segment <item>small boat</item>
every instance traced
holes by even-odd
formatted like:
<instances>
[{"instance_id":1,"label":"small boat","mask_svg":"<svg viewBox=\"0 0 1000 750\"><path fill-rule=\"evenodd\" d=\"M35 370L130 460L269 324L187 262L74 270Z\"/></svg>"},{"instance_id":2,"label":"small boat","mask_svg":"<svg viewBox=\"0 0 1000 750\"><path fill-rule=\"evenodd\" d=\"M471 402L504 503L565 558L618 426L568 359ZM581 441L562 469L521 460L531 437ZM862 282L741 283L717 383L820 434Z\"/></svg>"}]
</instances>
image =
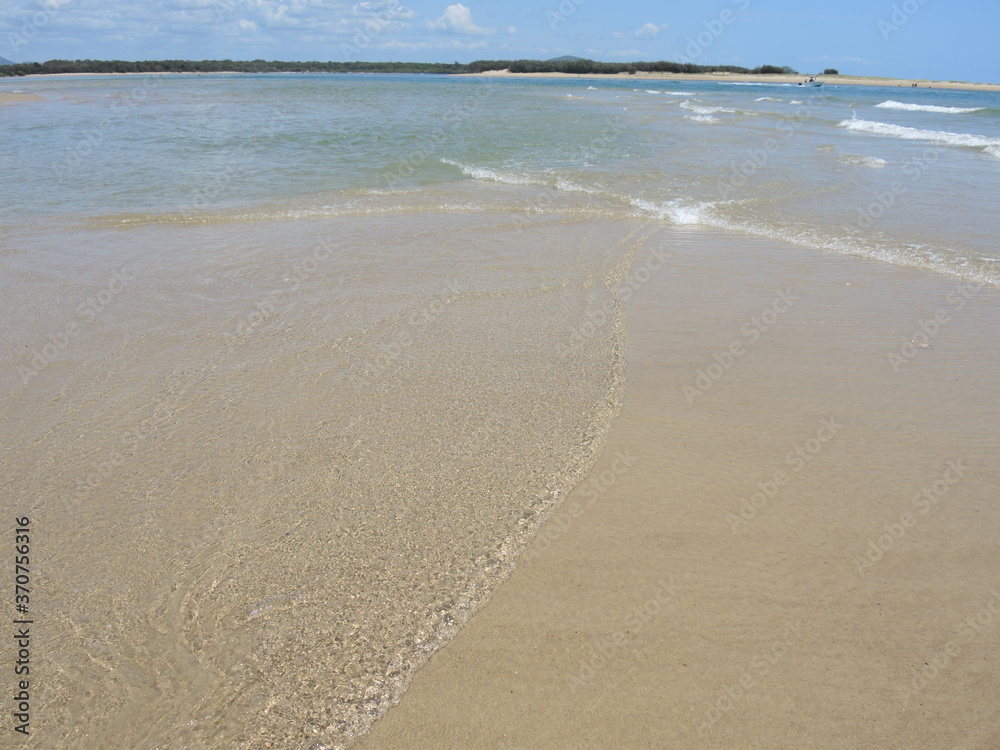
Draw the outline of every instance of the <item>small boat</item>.
<instances>
[{"instance_id":1,"label":"small boat","mask_svg":"<svg viewBox=\"0 0 1000 750\"><path fill-rule=\"evenodd\" d=\"M801 83L800 81L797 85L801 86L812 87L819 87L823 85L822 81L816 80L816 76L811 76Z\"/></svg>"}]
</instances>

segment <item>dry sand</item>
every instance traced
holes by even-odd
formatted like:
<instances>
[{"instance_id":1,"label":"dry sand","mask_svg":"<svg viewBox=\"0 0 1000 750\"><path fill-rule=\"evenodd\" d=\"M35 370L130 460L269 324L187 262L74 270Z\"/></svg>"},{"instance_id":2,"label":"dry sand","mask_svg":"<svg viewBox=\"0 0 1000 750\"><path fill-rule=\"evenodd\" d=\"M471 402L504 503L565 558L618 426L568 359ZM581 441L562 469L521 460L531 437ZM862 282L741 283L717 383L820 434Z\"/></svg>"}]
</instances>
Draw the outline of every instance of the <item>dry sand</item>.
<instances>
[{"instance_id":1,"label":"dry sand","mask_svg":"<svg viewBox=\"0 0 1000 750\"><path fill-rule=\"evenodd\" d=\"M624 405L602 460L547 524L488 606L417 674L408 692L357 746L366 750L582 748L1000 748L1000 549L995 540L1000 527L998 426L1000 422L1000 292L897 267L756 240L665 230L649 244L675 253L629 301L629 378ZM935 332L923 342L920 326Z\"/></svg>"},{"instance_id":2,"label":"dry sand","mask_svg":"<svg viewBox=\"0 0 1000 750\"><path fill-rule=\"evenodd\" d=\"M778 83L799 83L807 79L808 75L764 75L721 73L697 74L638 73L634 75L622 74L609 75L605 74L527 73L512 74L507 70L470 74L491 77L544 77L567 78L691 81L740 82ZM934 81L922 79L906 79L836 75L825 75L820 77L825 85L856 85L902 87L910 88L915 84L920 88L958 89L985 91L1000 91L1000 84L990 83L977 83L954 81Z\"/></svg>"}]
</instances>

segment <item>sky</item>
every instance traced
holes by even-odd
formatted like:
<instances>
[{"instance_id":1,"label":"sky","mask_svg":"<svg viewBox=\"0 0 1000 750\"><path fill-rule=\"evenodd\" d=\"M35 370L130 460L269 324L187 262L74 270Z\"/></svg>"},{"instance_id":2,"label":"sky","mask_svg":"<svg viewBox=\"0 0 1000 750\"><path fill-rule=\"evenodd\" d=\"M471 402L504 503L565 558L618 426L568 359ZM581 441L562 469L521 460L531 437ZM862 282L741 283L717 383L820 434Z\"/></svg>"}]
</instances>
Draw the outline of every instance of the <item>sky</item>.
<instances>
[{"instance_id":1,"label":"sky","mask_svg":"<svg viewBox=\"0 0 1000 750\"><path fill-rule=\"evenodd\" d=\"M848 74L1000 83L1000 62L995 39L1000 23L1000 4L995 0L840 0L836 3L782 0L639 1L579 0L367 0L360 2L342 0L4 0L0 8L0 56L16 62L56 59L188 59L467 62L478 59L545 59L568 54L603 61L673 60L710 65L788 65L805 74L833 67Z\"/></svg>"}]
</instances>

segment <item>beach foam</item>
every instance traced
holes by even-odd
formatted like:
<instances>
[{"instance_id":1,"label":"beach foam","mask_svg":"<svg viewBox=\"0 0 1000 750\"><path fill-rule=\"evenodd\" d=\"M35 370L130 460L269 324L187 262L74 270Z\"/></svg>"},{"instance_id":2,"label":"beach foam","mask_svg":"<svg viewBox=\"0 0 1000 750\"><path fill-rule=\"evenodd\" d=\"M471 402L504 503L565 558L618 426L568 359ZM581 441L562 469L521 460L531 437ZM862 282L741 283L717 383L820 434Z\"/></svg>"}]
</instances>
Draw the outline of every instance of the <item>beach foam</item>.
<instances>
[{"instance_id":1,"label":"beach foam","mask_svg":"<svg viewBox=\"0 0 1000 750\"><path fill-rule=\"evenodd\" d=\"M886 160L878 157L843 154L839 158L843 163L852 164L873 169L880 169L885 167L887 163Z\"/></svg>"},{"instance_id":2,"label":"beach foam","mask_svg":"<svg viewBox=\"0 0 1000 750\"><path fill-rule=\"evenodd\" d=\"M736 113L736 109L714 106L707 106L699 104L691 100L687 100L679 104L681 108L694 112L699 115L712 115L718 113Z\"/></svg>"},{"instance_id":3,"label":"beach foam","mask_svg":"<svg viewBox=\"0 0 1000 750\"><path fill-rule=\"evenodd\" d=\"M711 224L709 212L715 204L711 202L692 203L677 199L661 204L643 198L629 197L622 198L641 211L640 216L649 216L667 220L677 226L692 225L707 225Z\"/></svg>"},{"instance_id":4,"label":"beach foam","mask_svg":"<svg viewBox=\"0 0 1000 750\"><path fill-rule=\"evenodd\" d=\"M943 144L950 146L980 148L992 156L996 156L995 148L1000 147L1000 138L993 138L974 134L927 130L889 123L852 118L838 123L838 127L846 128L848 130L892 137L908 140L917 140Z\"/></svg>"},{"instance_id":5,"label":"beach foam","mask_svg":"<svg viewBox=\"0 0 1000 750\"><path fill-rule=\"evenodd\" d=\"M692 115L688 116L685 116L685 119L695 122L705 123L710 124L715 124L721 122L718 118L711 115Z\"/></svg>"},{"instance_id":6,"label":"beach foam","mask_svg":"<svg viewBox=\"0 0 1000 750\"><path fill-rule=\"evenodd\" d=\"M879 108L908 111L915 111L948 114L966 114L981 111L986 108L980 107L975 107L967 108L948 106L926 105L900 102L892 100L888 100L874 106Z\"/></svg>"}]
</instances>

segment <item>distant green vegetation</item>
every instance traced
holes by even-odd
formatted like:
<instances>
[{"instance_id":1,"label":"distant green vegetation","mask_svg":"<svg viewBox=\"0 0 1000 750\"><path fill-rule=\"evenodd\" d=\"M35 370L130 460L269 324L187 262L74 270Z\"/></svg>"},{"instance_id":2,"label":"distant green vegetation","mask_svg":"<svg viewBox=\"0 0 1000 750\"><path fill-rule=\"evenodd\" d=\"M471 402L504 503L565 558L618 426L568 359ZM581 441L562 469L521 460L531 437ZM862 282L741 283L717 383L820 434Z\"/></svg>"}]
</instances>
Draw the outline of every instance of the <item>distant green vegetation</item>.
<instances>
[{"instance_id":1,"label":"distant green vegetation","mask_svg":"<svg viewBox=\"0 0 1000 750\"><path fill-rule=\"evenodd\" d=\"M173 73L196 72L207 73L222 72L261 73L292 72L351 73L430 73L437 74L468 73L469 66L460 64L388 62L291 62L258 60L253 61L209 60L194 61L184 60L172 60L150 61L52 60L42 63L24 63L0 66L0 76L20 76L36 74L81 73L107 74L112 73Z\"/></svg>"},{"instance_id":2,"label":"distant green vegetation","mask_svg":"<svg viewBox=\"0 0 1000 750\"><path fill-rule=\"evenodd\" d=\"M505 60L476 61L467 65L461 64L394 62L307 62L208 60L170 60L152 61L52 60L42 63L20 63L0 66L0 76L22 76L40 74L81 73L105 74L118 73L203 73L226 72L259 73L416 73L439 74L474 73L508 69L513 73L558 72L572 74L634 74L639 72L662 73L708 73L719 72L759 74L797 74L792 68L767 65L752 69L735 66L712 66L663 61L657 62L607 63L578 58L543 61L533 60Z\"/></svg>"},{"instance_id":3,"label":"distant green vegetation","mask_svg":"<svg viewBox=\"0 0 1000 750\"><path fill-rule=\"evenodd\" d=\"M664 61L650 62L615 63L598 62L587 59L579 59L565 60L557 59L547 61L527 60L505 61L474 61L468 66L471 72L477 73L485 71L509 69L511 73L528 73L557 72L573 74L634 74L638 72L683 74L724 72L747 74L798 74L793 68L767 65L752 69L736 66L714 66Z\"/></svg>"}]
</instances>

